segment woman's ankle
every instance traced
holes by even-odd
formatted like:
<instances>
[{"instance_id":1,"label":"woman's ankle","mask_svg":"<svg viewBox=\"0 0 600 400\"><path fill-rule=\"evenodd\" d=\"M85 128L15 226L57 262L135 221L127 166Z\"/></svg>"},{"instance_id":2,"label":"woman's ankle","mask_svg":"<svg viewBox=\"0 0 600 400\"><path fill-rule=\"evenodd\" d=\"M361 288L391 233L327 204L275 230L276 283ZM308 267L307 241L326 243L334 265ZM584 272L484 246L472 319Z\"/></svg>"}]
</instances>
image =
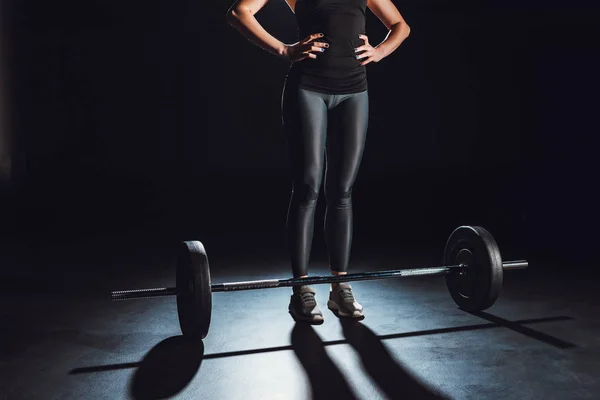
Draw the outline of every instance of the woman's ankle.
<instances>
[{"instance_id":1,"label":"woman's ankle","mask_svg":"<svg viewBox=\"0 0 600 400\"><path fill-rule=\"evenodd\" d=\"M337 276L342 276L347 274L347 272L343 271L339 271L331 270L332 275ZM332 289L338 288L339 284L338 282L332 282L331 285Z\"/></svg>"}]
</instances>

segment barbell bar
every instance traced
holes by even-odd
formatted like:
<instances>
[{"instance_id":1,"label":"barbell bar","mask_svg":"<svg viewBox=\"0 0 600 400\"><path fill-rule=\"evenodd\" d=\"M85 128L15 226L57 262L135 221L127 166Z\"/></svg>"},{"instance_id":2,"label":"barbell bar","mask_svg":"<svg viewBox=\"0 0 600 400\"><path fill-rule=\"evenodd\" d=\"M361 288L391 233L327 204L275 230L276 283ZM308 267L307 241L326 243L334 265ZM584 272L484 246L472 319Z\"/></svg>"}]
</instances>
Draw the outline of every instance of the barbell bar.
<instances>
[{"instance_id":1,"label":"barbell bar","mask_svg":"<svg viewBox=\"0 0 600 400\"><path fill-rule=\"evenodd\" d=\"M528 268L528 261L522 260L503 262L496 241L487 230L479 226L465 226L456 227L446 242L444 257L444 266L353 273L344 275L317 276L301 278L274 279L211 284L208 258L203 244L197 240L181 242L178 250L176 266L176 287L112 291L111 296L112 301L152 298L156 297L177 296L177 305L180 327L184 335L202 338L206 337L210 324L212 308L212 293L329 283L424 276L445 276L447 286L452 298L459 307L467 311L482 311L495 303L502 288L504 271Z\"/></svg>"},{"instance_id":2,"label":"barbell bar","mask_svg":"<svg viewBox=\"0 0 600 400\"><path fill-rule=\"evenodd\" d=\"M452 269L461 269L469 267L465 264L434 267L426 267L410 269L390 270L354 273L343 275L313 276L315 277L244 281L215 284L211 284L210 289L212 293L221 292L296 286L305 285L355 281L410 277L421 276L438 276L447 274ZM139 299L155 297L164 297L177 295L177 287L168 287L166 288L134 289L134 290L112 291L111 296L112 301ZM502 262L503 271L510 270L527 268L528 262L524 260Z\"/></svg>"}]
</instances>

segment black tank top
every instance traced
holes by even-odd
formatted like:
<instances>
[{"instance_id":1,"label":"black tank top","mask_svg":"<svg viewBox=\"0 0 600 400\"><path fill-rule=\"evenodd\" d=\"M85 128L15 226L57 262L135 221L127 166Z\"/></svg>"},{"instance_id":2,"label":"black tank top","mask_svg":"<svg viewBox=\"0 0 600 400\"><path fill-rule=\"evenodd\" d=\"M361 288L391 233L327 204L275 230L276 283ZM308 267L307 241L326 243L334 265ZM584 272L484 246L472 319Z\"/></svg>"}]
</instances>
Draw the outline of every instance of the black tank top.
<instances>
[{"instance_id":1,"label":"black tank top","mask_svg":"<svg viewBox=\"0 0 600 400\"><path fill-rule=\"evenodd\" d=\"M331 94L344 94L361 92L367 89L366 67L359 64L364 60L357 60L354 49L364 44L364 40L359 38L359 34L366 34L366 21L365 17L367 0L297 0L295 6L295 14L298 26L299 40L303 40L307 36L314 33L323 33L324 37L316 40L329 43L329 47L323 52L316 53L317 59L308 58L291 64L287 79L294 78L299 86L311 90Z\"/></svg>"}]
</instances>

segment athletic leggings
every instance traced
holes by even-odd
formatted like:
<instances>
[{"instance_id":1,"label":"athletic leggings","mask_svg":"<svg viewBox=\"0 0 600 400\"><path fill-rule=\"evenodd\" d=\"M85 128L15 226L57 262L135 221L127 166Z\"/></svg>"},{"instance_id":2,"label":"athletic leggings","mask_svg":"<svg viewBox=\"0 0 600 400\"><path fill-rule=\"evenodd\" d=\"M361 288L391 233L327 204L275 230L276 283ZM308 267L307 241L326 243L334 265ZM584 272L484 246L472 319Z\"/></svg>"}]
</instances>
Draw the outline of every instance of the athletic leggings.
<instances>
[{"instance_id":1,"label":"athletic leggings","mask_svg":"<svg viewBox=\"0 0 600 400\"><path fill-rule=\"evenodd\" d=\"M292 189L286 221L286 239L294 278L307 275L308 264L313 240L315 210L323 175L325 175L324 190L326 205L324 231L331 270L343 272L348 269L353 229L353 220L351 196L353 185L359 169L365 143L368 123L368 91L350 94L325 94L304 89L287 81L282 96L282 119L291 162L292 182Z\"/></svg>"}]
</instances>

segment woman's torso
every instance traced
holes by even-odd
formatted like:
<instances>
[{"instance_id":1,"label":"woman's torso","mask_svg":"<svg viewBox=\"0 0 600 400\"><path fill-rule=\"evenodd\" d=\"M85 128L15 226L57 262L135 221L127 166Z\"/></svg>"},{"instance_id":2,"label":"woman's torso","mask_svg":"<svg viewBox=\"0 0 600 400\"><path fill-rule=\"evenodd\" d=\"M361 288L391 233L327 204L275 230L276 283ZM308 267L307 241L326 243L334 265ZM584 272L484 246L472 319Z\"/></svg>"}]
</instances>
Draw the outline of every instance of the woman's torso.
<instances>
[{"instance_id":1,"label":"woman's torso","mask_svg":"<svg viewBox=\"0 0 600 400\"><path fill-rule=\"evenodd\" d=\"M296 0L294 10L298 26L299 39L302 40L309 35L315 33L323 33L324 37L316 40L329 43L329 47L323 53L316 53L317 59L309 58L293 63L288 75L295 77L299 86L320 92L336 94L361 92L367 89L366 67L359 65L361 61L356 59L355 48L365 43L358 35L366 33L365 18L367 0Z\"/></svg>"}]
</instances>

